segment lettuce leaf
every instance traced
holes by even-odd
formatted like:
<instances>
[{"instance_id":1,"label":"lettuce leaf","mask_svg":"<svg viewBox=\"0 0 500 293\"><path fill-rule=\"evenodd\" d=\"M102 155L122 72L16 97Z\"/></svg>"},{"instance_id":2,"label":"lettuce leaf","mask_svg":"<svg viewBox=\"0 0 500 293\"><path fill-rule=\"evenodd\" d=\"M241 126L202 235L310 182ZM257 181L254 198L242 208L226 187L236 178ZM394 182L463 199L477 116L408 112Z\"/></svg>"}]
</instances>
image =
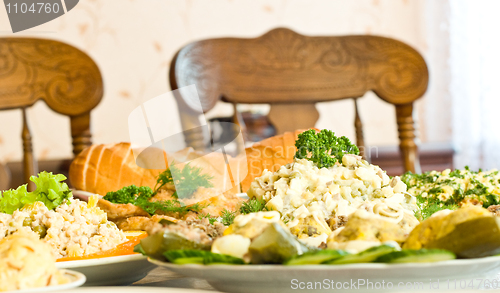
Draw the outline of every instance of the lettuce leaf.
<instances>
[{"instance_id":1,"label":"lettuce leaf","mask_svg":"<svg viewBox=\"0 0 500 293\"><path fill-rule=\"evenodd\" d=\"M22 208L27 204L31 204L37 201L43 202L48 209L52 210L64 202L64 200L71 198L72 194L67 184L63 182L66 178L63 174L52 174L52 172L41 171L36 178L36 176L31 176L30 180L36 184L36 189L32 192L27 192L27 184L20 186L16 189L12 189L4 191L0 199L0 212L4 213L11 214L16 210Z\"/></svg>"}]
</instances>

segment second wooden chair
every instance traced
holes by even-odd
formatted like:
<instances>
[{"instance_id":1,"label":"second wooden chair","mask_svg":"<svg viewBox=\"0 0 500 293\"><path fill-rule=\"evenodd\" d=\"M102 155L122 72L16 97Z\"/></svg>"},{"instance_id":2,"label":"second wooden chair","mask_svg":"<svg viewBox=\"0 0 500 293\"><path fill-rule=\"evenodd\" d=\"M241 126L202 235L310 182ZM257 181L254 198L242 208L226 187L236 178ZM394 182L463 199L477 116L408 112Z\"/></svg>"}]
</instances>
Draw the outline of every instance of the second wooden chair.
<instances>
[{"instance_id":1,"label":"second wooden chair","mask_svg":"<svg viewBox=\"0 0 500 293\"><path fill-rule=\"evenodd\" d=\"M320 116L316 108L316 103L345 99L354 99L357 146L364 147L362 124L357 105L357 99L361 97L368 91L373 91L378 97L395 106L400 143L400 148L404 163L405 171L420 172L413 117L413 102L424 95L428 85L428 71L425 61L417 51L402 42L384 37L364 35L331 37L327 36L304 36L284 28L273 30L256 39L226 38L203 40L186 45L174 56L170 70L170 85L173 90L192 84L196 85L204 113L211 110L219 100L234 104L270 104L271 108L268 117L279 133L313 127ZM189 129L197 124L201 112L191 107L182 95L176 95L177 103L182 116L181 121L184 129ZM187 144L197 148L202 148L202 132L185 137ZM241 124L235 108L235 119Z\"/></svg>"}]
</instances>

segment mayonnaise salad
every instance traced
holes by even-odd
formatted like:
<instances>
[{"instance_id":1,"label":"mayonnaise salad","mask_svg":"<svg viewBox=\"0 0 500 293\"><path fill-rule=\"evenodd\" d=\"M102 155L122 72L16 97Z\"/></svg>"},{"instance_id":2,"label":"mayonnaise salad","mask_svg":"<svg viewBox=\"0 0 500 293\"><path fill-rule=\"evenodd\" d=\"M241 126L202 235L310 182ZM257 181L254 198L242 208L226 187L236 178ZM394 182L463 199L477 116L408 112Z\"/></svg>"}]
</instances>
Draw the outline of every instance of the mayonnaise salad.
<instances>
[{"instance_id":1,"label":"mayonnaise salad","mask_svg":"<svg viewBox=\"0 0 500 293\"><path fill-rule=\"evenodd\" d=\"M413 216L417 208L416 199L406 192L406 184L401 181L399 177L390 178L380 167L370 164L359 156L348 154L343 156L342 162L328 168L319 168L312 162L306 159L296 159L291 163L283 166L274 173L267 170L259 177L255 179L247 193L249 197L265 201L268 209L277 211L281 214L281 218L293 234L311 244L324 242L329 234L334 230L342 226L347 220L349 215L360 209L379 215L390 221L399 224L404 231L408 233L420 222Z\"/></svg>"}]
</instances>

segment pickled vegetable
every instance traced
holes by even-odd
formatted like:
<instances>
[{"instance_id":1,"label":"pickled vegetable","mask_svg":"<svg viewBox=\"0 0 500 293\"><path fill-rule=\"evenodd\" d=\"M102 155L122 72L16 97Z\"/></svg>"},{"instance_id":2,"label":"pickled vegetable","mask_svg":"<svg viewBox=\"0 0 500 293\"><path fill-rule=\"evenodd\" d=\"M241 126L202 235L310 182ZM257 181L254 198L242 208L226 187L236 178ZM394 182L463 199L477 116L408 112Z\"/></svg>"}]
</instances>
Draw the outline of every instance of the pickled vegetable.
<instances>
[{"instance_id":1,"label":"pickled vegetable","mask_svg":"<svg viewBox=\"0 0 500 293\"><path fill-rule=\"evenodd\" d=\"M456 229L456 226L467 221L484 217L490 218L494 216L489 211L483 208L473 206L471 207L464 207L452 212L450 211L442 211L435 214L419 224L411 231L402 248L407 249L431 248L430 243L434 242L438 239L444 237ZM436 249L440 247L432 247Z\"/></svg>"},{"instance_id":2,"label":"pickled vegetable","mask_svg":"<svg viewBox=\"0 0 500 293\"><path fill-rule=\"evenodd\" d=\"M165 260L164 252L172 250L210 250L210 246L201 244L197 242L190 240L178 234L171 232L168 231L164 232L160 232L147 237L141 240L140 244L140 248L135 249L139 251L141 250L147 255L151 257L156 259Z\"/></svg>"},{"instance_id":3,"label":"pickled vegetable","mask_svg":"<svg viewBox=\"0 0 500 293\"><path fill-rule=\"evenodd\" d=\"M411 232L407 240L403 246L404 249L415 249L428 248L445 249L454 253L460 258L471 258L491 256L500 253L500 218L493 215L483 208L477 207L470 207L466 208L461 208L447 215L438 215L431 217L420 224Z\"/></svg>"},{"instance_id":4,"label":"pickled vegetable","mask_svg":"<svg viewBox=\"0 0 500 293\"><path fill-rule=\"evenodd\" d=\"M227 255L214 253L208 251L196 250L172 250L164 252L164 255L168 261L177 264L244 264L244 261L240 258L235 257Z\"/></svg>"},{"instance_id":5,"label":"pickled vegetable","mask_svg":"<svg viewBox=\"0 0 500 293\"><path fill-rule=\"evenodd\" d=\"M283 228L280 224L275 222L268 225L268 227L250 243L249 251L251 262L255 264L280 264L295 255L301 255L310 250L310 248L299 241L288 231Z\"/></svg>"},{"instance_id":6,"label":"pickled vegetable","mask_svg":"<svg viewBox=\"0 0 500 293\"><path fill-rule=\"evenodd\" d=\"M31 226L32 220L30 217L26 217L23 221L23 226Z\"/></svg>"},{"instance_id":7,"label":"pickled vegetable","mask_svg":"<svg viewBox=\"0 0 500 293\"><path fill-rule=\"evenodd\" d=\"M44 226L41 225L33 227L33 231L39 234L39 237L42 239L46 236L47 232L47 228Z\"/></svg>"},{"instance_id":8,"label":"pickled vegetable","mask_svg":"<svg viewBox=\"0 0 500 293\"><path fill-rule=\"evenodd\" d=\"M379 258L379 257L392 252L396 251L398 248L394 246L386 244L383 245L372 247L356 254L350 254L325 263L332 264L342 264L363 263L367 263L372 262Z\"/></svg>"},{"instance_id":9,"label":"pickled vegetable","mask_svg":"<svg viewBox=\"0 0 500 293\"><path fill-rule=\"evenodd\" d=\"M348 254L346 251L340 250L334 250L326 249L324 250L310 251L301 255L295 256L288 260L283 264L288 265L304 265L319 264L339 258Z\"/></svg>"},{"instance_id":10,"label":"pickled vegetable","mask_svg":"<svg viewBox=\"0 0 500 293\"><path fill-rule=\"evenodd\" d=\"M494 216L490 217L486 217L470 220L457 225L453 231L445 236L434 240L427 245L427 248L439 248L448 250L454 252L459 258L473 258L490 256L495 255L500 253L500 218Z\"/></svg>"},{"instance_id":11,"label":"pickled vegetable","mask_svg":"<svg viewBox=\"0 0 500 293\"><path fill-rule=\"evenodd\" d=\"M393 263L422 263L442 261L455 259L456 258L455 254L449 251L441 249L422 249L418 250L406 249L401 251L396 251L383 255L376 260L376 262Z\"/></svg>"}]
</instances>

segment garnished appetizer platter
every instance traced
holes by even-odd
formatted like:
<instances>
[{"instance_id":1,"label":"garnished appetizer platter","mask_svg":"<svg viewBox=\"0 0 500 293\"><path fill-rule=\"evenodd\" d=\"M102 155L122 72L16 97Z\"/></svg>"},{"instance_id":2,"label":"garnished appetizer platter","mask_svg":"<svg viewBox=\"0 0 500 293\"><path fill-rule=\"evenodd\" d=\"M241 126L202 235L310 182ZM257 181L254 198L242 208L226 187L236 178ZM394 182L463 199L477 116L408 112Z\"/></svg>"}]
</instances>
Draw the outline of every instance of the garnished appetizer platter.
<instances>
[{"instance_id":1,"label":"garnished appetizer platter","mask_svg":"<svg viewBox=\"0 0 500 293\"><path fill-rule=\"evenodd\" d=\"M500 272L500 176L496 170L472 172L469 169L389 177L385 171L360 157L358 148L345 137L337 137L332 131L312 129L273 137L256 144L246 150L246 158L237 157L227 160L232 169L247 170L248 175L241 178L229 178L215 167L219 154L201 154L189 149L175 154L165 154L167 170L142 168L137 165L130 144L93 145L75 158L69 173L73 187L91 196L74 199L62 175L43 172L32 178L37 190L28 192L25 186L3 192L0 200L0 243L18 235L35 239L50 249L53 262L57 261L51 270L69 268L85 274L90 285L129 284L141 278L157 264L185 276L206 279L215 288L225 292L285 292L295 288L330 291L340 284L344 290L370 291L384 285L385 290L419 289L406 284L417 284L421 289L479 289L494 288L496 274ZM25 288L23 281L9 281L18 289ZM188 162L168 166L168 161ZM482 284L469 282L482 277ZM345 284L354 282L357 286L345 288ZM462 288L461 280L467 280L467 288ZM231 188L220 189L221 184L229 184ZM111 276L110 271L122 277Z\"/></svg>"}]
</instances>

